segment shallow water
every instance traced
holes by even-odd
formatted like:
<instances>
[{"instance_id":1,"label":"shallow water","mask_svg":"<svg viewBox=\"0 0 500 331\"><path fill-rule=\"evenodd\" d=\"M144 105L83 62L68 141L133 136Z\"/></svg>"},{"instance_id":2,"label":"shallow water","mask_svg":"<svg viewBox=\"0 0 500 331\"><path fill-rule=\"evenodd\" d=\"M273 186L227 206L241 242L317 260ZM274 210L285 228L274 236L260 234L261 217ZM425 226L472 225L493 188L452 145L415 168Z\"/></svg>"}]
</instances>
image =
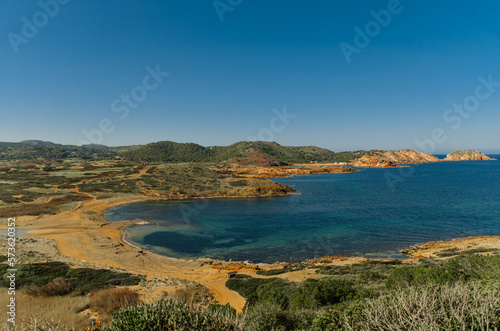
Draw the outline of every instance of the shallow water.
<instances>
[{"instance_id":1,"label":"shallow water","mask_svg":"<svg viewBox=\"0 0 500 331\"><path fill-rule=\"evenodd\" d=\"M276 198L236 199L216 199L175 202L156 202L140 203L123 206L109 210L106 216L110 221L141 219L153 221L158 225L141 225L126 229L127 240L156 252L170 256L187 258L208 257L229 260L248 260L256 262L299 261L317 256L338 254L377 257L401 257L398 249L428 241L475 235L500 235L500 161L469 161L432 163L397 169L367 169L351 174L335 174L315 175L276 179L276 181L292 186L302 194Z\"/></svg>"}]
</instances>

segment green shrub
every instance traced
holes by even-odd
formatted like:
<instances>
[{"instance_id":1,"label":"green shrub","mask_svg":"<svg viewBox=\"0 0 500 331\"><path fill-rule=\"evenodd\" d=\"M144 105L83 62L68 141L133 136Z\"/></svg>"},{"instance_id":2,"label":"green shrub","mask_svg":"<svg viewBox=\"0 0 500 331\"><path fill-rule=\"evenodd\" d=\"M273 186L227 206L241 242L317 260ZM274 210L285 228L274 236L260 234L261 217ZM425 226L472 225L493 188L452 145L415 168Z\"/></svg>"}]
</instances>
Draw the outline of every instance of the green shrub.
<instances>
[{"instance_id":1,"label":"green shrub","mask_svg":"<svg viewBox=\"0 0 500 331\"><path fill-rule=\"evenodd\" d=\"M314 319L312 323L311 330L317 331L321 331L340 330L343 324L343 319L342 312L338 310L329 310L320 314Z\"/></svg>"},{"instance_id":2,"label":"green shrub","mask_svg":"<svg viewBox=\"0 0 500 331\"><path fill-rule=\"evenodd\" d=\"M376 272L386 274L390 273L395 267L399 266L403 262L400 260L392 260L386 261L372 260L368 260L360 263L344 266L327 265L317 268L316 273L320 274L331 275L350 275L361 274L367 271Z\"/></svg>"},{"instance_id":3,"label":"green shrub","mask_svg":"<svg viewBox=\"0 0 500 331\"><path fill-rule=\"evenodd\" d=\"M214 313L202 308L198 308L178 301L164 300L151 304L143 304L123 309L114 315L109 331L140 331L163 330L212 330L216 331L237 330L235 319L218 313Z\"/></svg>"},{"instance_id":4,"label":"green shrub","mask_svg":"<svg viewBox=\"0 0 500 331\"><path fill-rule=\"evenodd\" d=\"M465 255L452 258L444 263L440 262L433 262L435 263L425 262L418 266L404 267L396 269L390 274L385 285L389 289L405 288L412 286L443 284L452 283L460 281L500 279L500 257L497 255L488 256L480 255Z\"/></svg>"},{"instance_id":5,"label":"green shrub","mask_svg":"<svg viewBox=\"0 0 500 331\"><path fill-rule=\"evenodd\" d=\"M283 296L289 296L295 286L287 281L277 278L271 278L265 279L255 278L245 275L236 275L228 280L226 283L226 287L238 293L247 299L247 305L251 306L262 300L265 301L287 306L286 300Z\"/></svg>"},{"instance_id":6,"label":"green shrub","mask_svg":"<svg viewBox=\"0 0 500 331\"><path fill-rule=\"evenodd\" d=\"M20 288L26 286L31 286L42 287L49 283L59 279L64 280L72 284L73 289L83 293L87 293L93 290L101 289L112 286L126 286L139 284L140 277L126 273L119 273L104 269L78 268L71 270L67 264L60 262L49 262L45 263L21 264L17 265L16 288ZM2 277L0 280L0 286L8 287L10 281L6 278L8 275L8 265L0 265L0 274Z\"/></svg>"},{"instance_id":7,"label":"green shrub","mask_svg":"<svg viewBox=\"0 0 500 331\"><path fill-rule=\"evenodd\" d=\"M345 280L329 279L324 280L308 280L301 284L295 291L292 296L292 307L297 309L310 308L317 308L342 302L348 300L353 299L357 297L357 290L353 287L353 283Z\"/></svg>"},{"instance_id":8,"label":"green shrub","mask_svg":"<svg viewBox=\"0 0 500 331\"><path fill-rule=\"evenodd\" d=\"M103 269L79 268L70 270L66 273L65 277L73 283L82 293L87 293L93 290L101 289L112 286L126 286L137 285L140 281L140 277L126 273L121 273Z\"/></svg>"},{"instance_id":9,"label":"green shrub","mask_svg":"<svg viewBox=\"0 0 500 331\"><path fill-rule=\"evenodd\" d=\"M284 292L283 290L275 286L275 283L268 283L262 285L258 287L256 292L259 302L264 302L280 306L283 310L284 309L288 308L290 300Z\"/></svg>"},{"instance_id":10,"label":"green shrub","mask_svg":"<svg viewBox=\"0 0 500 331\"><path fill-rule=\"evenodd\" d=\"M281 274L289 272L297 271L302 270L306 267L302 264L297 267L298 268L293 268L285 267L281 269L261 270L257 271L256 274L259 275L268 276L272 276Z\"/></svg>"},{"instance_id":11,"label":"green shrub","mask_svg":"<svg viewBox=\"0 0 500 331\"><path fill-rule=\"evenodd\" d=\"M47 263L21 264L16 266L17 271L16 278L16 288L20 288L26 285L42 286L58 278L63 278L69 270L69 266L67 264L59 262L49 262ZM1 286L8 287L10 281L6 278L8 275L7 269L9 268L8 265L0 265L0 272L3 276Z\"/></svg>"},{"instance_id":12,"label":"green shrub","mask_svg":"<svg viewBox=\"0 0 500 331\"><path fill-rule=\"evenodd\" d=\"M297 310L284 310L278 305L267 303L260 303L246 311L244 318L244 329L250 331L275 330L283 331L288 330L309 330L311 324L316 315L313 311Z\"/></svg>"},{"instance_id":13,"label":"green shrub","mask_svg":"<svg viewBox=\"0 0 500 331\"><path fill-rule=\"evenodd\" d=\"M361 281L368 282L374 281L386 278L385 276L375 271L372 271L368 270L366 271L365 271L359 275L359 278Z\"/></svg>"}]
</instances>

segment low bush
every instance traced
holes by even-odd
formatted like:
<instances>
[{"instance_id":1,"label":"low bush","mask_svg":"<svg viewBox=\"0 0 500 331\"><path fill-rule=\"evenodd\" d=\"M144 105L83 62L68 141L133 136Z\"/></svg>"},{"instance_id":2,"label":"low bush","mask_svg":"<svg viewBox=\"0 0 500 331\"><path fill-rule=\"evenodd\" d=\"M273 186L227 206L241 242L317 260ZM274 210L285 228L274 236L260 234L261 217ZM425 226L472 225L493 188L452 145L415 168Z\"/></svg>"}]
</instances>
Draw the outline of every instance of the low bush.
<instances>
[{"instance_id":1,"label":"low bush","mask_svg":"<svg viewBox=\"0 0 500 331\"><path fill-rule=\"evenodd\" d=\"M288 309L290 301L289 297L285 293L285 291L274 283L267 283L258 287L256 293L258 302L272 304L277 305L283 309Z\"/></svg>"},{"instance_id":2,"label":"low bush","mask_svg":"<svg viewBox=\"0 0 500 331\"><path fill-rule=\"evenodd\" d=\"M360 280L366 282L370 282L378 280L384 279L387 277L375 271L371 271L367 270L360 274L359 277Z\"/></svg>"},{"instance_id":3,"label":"low bush","mask_svg":"<svg viewBox=\"0 0 500 331\"><path fill-rule=\"evenodd\" d=\"M213 301L214 301L213 295L208 288L199 284L191 284L186 287L177 290L169 296L169 298L178 301L182 301L189 304L198 305L204 305Z\"/></svg>"},{"instance_id":4,"label":"low bush","mask_svg":"<svg viewBox=\"0 0 500 331\"><path fill-rule=\"evenodd\" d=\"M208 309L207 307L208 312L209 312L214 315L220 314L224 316L227 316L236 317L236 310L229 305L229 303L228 303L224 305L216 304L209 304Z\"/></svg>"},{"instance_id":5,"label":"low bush","mask_svg":"<svg viewBox=\"0 0 500 331\"><path fill-rule=\"evenodd\" d=\"M488 280L500 278L500 257L497 255L483 256L485 255L466 255L453 258L445 262L425 262L418 266L402 267L394 270L389 276L385 285L389 289L405 288L413 286L427 285L446 284L462 281L477 280Z\"/></svg>"},{"instance_id":6,"label":"low bush","mask_svg":"<svg viewBox=\"0 0 500 331\"><path fill-rule=\"evenodd\" d=\"M317 308L338 303L356 298L360 296L360 293L354 288L353 283L345 280L327 279L325 280L308 280L301 284L294 292L292 296L292 307L298 309Z\"/></svg>"},{"instance_id":7,"label":"low bush","mask_svg":"<svg viewBox=\"0 0 500 331\"><path fill-rule=\"evenodd\" d=\"M90 297L90 307L94 310L102 314L110 316L112 314L117 312L121 309L140 304L139 294L127 288L110 288L112 289L107 289L91 292Z\"/></svg>"},{"instance_id":8,"label":"low bush","mask_svg":"<svg viewBox=\"0 0 500 331\"><path fill-rule=\"evenodd\" d=\"M42 286L58 278L63 278L69 270L69 266L67 264L59 262L49 262L46 263L20 264L16 266L17 271L16 280L16 289L28 285ZM0 265L0 274L2 274L2 282L0 286L5 287L9 287L10 282L7 278L8 274L7 269L10 267L7 265Z\"/></svg>"},{"instance_id":9,"label":"low bush","mask_svg":"<svg viewBox=\"0 0 500 331\"><path fill-rule=\"evenodd\" d=\"M121 273L103 269L81 268L76 268L68 271L65 277L71 281L79 289L84 293L87 293L93 290L101 289L112 286L130 286L140 284L140 277L126 273Z\"/></svg>"},{"instance_id":10,"label":"low bush","mask_svg":"<svg viewBox=\"0 0 500 331\"><path fill-rule=\"evenodd\" d=\"M179 301L164 300L151 304L143 304L136 306L123 309L113 315L113 319L108 330L113 331L140 331L163 330L210 330L217 331L240 330L236 319L230 316L226 316L217 312L215 313L203 308L197 308L191 305Z\"/></svg>"},{"instance_id":11,"label":"low bush","mask_svg":"<svg viewBox=\"0 0 500 331\"><path fill-rule=\"evenodd\" d=\"M31 296L60 296L65 295L70 293L74 290L75 286L71 283L64 279L60 278L52 281L42 286L30 285L23 287L23 292Z\"/></svg>"},{"instance_id":12,"label":"low bush","mask_svg":"<svg viewBox=\"0 0 500 331\"><path fill-rule=\"evenodd\" d=\"M140 277L126 273L121 273L103 269L80 268L72 269L66 264L61 262L47 262L49 263L17 264L16 288L31 286L31 293L44 292L44 286L59 279L60 283L53 283L52 285L63 285L62 280L71 284L73 290L78 291L84 294L94 290L101 289L112 286L127 286L140 284ZM0 286L5 287L9 287L10 280L7 277L9 273L7 271L9 265L0 265L0 274L2 276L0 280ZM47 291L50 291L48 286Z\"/></svg>"},{"instance_id":13,"label":"low bush","mask_svg":"<svg viewBox=\"0 0 500 331\"><path fill-rule=\"evenodd\" d=\"M402 260L393 260L385 261L373 260L370 260L359 263L345 266L336 266L328 265L317 268L316 273L320 274L329 275L358 275L363 273L366 271L377 272L381 274L388 274L397 267L402 264Z\"/></svg>"},{"instance_id":14,"label":"low bush","mask_svg":"<svg viewBox=\"0 0 500 331\"><path fill-rule=\"evenodd\" d=\"M295 285L278 278L269 278L267 279L255 278L245 275L236 275L228 280L226 283L226 287L238 293L247 299L247 305L251 306L259 302L268 302L278 304L284 307L288 306L289 297L295 288Z\"/></svg>"},{"instance_id":15,"label":"low bush","mask_svg":"<svg viewBox=\"0 0 500 331\"><path fill-rule=\"evenodd\" d=\"M309 330L313 320L316 316L315 311L299 310L286 310L277 305L269 303L259 303L247 311L243 318L244 330L252 331L273 330L285 331L286 330Z\"/></svg>"},{"instance_id":16,"label":"low bush","mask_svg":"<svg viewBox=\"0 0 500 331\"><path fill-rule=\"evenodd\" d=\"M475 283L466 284L457 283L452 285L413 287L403 290L392 291L387 295L374 300L367 300L359 306L355 314L347 312L342 314L341 318L344 329L351 330L480 330L496 330L500 328L500 285L485 286ZM338 316L334 313L330 320L333 324L338 323Z\"/></svg>"},{"instance_id":17,"label":"low bush","mask_svg":"<svg viewBox=\"0 0 500 331\"><path fill-rule=\"evenodd\" d=\"M268 276L272 276L281 274L291 272L302 270L306 267L305 266L301 264L296 268L291 268L285 267L281 269L261 270L257 271L256 274L259 275Z\"/></svg>"}]
</instances>

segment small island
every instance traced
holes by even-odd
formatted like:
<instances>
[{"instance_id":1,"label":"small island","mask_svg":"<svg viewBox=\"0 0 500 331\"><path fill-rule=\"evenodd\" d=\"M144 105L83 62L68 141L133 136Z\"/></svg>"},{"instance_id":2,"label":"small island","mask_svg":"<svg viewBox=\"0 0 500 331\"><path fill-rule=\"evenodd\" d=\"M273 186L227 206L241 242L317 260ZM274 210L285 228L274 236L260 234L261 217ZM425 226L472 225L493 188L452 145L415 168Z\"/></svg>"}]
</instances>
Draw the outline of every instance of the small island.
<instances>
[{"instance_id":1,"label":"small island","mask_svg":"<svg viewBox=\"0 0 500 331\"><path fill-rule=\"evenodd\" d=\"M446 156L445 161L456 161L487 160L495 160L497 159L491 158L478 151L468 150L456 150Z\"/></svg>"}]
</instances>

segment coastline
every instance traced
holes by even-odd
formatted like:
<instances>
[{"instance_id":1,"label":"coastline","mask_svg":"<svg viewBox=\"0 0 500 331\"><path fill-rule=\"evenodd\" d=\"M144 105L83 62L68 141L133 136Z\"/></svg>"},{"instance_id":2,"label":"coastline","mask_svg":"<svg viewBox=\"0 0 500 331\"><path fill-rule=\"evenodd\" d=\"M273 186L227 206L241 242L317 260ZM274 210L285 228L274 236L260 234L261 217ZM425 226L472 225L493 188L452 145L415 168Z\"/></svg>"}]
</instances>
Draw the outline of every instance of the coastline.
<instances>
[{"instance_id":1,"label":"coastline","mask_svg":"<svg viewBox=\"0 0 500 331\"><path fill-rule=\"evenodd\" d=\"M31 235L53 239L60 254L72 260L123 270L132 273L145 275L149 279L161 278L176 279L183 279L200 283L212 291L216 300L222 304L228 303L238 311L243 311L246 300L237 293L230 290L225 287L229 272L236 270L240 273L256 277L263 277L256 274L258 269L279 268L293 265L285 262L277 262L273 264L253 264L246 262L223 261L208 259L189 260L169 257L152 252L131 243L126 238L123 230L130 226L137 225L138 221L109 222L105 217L106 210L119 206L139 202L165 200L138 195L128 195L99 200L95 199L83 202L71 210L66 210L54 215L47 215L36 217L19 217L18 228L29 228ZM480 236L433 242L421 244L411 250L410 258L403 260L403 263L416 263L420 257L436 256L439 251L450 249L466 250L472 247L483 247L500 248L500 236ZM303 262L309 265L325 263L332 263L336 265L344 265L369 260L363 257L346 257L338 255L329 257L317 258ZM277 275L290 281L300 281L310 278L318 278L313 269L306 269L296 272ZM154 297L143 297L144 301L157 300L161 293L172 291L172 286L159 287Z\"/></svg>"}]
</instances>

